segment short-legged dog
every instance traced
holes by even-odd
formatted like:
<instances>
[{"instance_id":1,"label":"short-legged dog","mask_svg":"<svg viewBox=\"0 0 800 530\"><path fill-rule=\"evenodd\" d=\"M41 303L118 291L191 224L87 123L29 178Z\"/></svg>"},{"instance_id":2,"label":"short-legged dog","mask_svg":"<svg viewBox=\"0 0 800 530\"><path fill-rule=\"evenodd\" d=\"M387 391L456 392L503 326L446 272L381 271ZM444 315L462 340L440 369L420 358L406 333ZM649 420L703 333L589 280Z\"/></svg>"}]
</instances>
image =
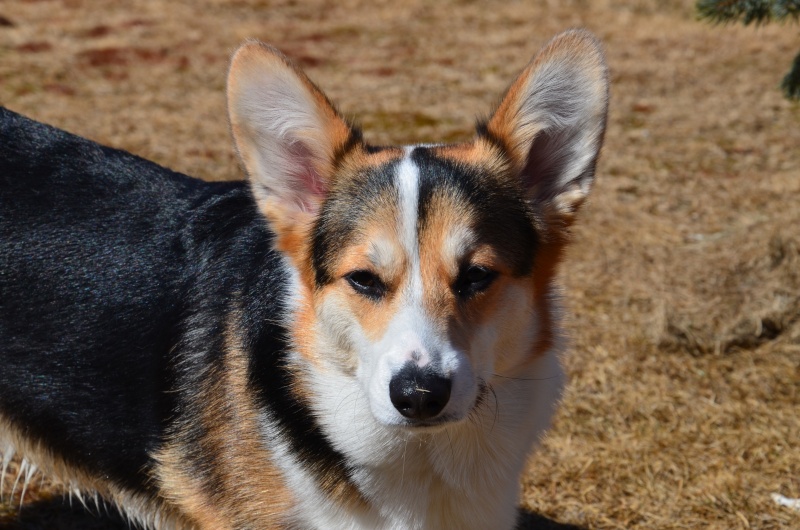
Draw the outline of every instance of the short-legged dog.
<instances>
[{"instance_id":1,"label":"short-legged dog","mask_svg":"<svg viewBox=\"0 0 800 530\"><path fill-rule=\"evenodd\" d=\"M0 449L4 468L13 454L64 482L69 490L98 493L145 527L217 530L281 528L494 529L513 527L525 458L548 425L564 381L558 358L564 346L555 276L574 216L591 188L607 114L607 72L598 42L584 31L569 31L554 38L520 74L489 119L481 122L472 141L455 145L371 146L335 109L322 92L280 52L256 41L243 45L233 58L227 89L231 129L249 178L247 182L209 183L186 177L126 153L101 146L4 110L0 111Z\"/></svg>"}]
</instances>

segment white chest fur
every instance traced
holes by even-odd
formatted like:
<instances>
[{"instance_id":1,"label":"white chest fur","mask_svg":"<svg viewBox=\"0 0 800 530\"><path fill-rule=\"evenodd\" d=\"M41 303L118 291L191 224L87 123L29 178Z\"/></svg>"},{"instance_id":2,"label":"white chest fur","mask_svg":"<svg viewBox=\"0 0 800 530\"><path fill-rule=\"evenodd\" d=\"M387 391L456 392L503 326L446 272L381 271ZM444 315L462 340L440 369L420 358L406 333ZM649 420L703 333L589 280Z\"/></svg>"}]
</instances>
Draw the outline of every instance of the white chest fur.
<instances>
[{"instance_id":1,"label":"white chest fur","mask_svg":"<svg viewBox=\"0 0 800 530\"><path fill-rule=\"evenodd\" d=\"M345 510L325 497L307 471L284 451L283 466L296 491L304 492L296 513L297 521L301 527L327 529L457 529L513 528L519 492L519 478L528 455L548 425L563 387L563 374L555 351L551 351L513 379L497 378L483 403L465 422L436 431L419 434L396 428L388 428L375 422L357 382L343 378L330 379L329 373L315 382L322 398L314 405L323 428L336 449L345 455L356 470L353 479L370 508L355 513Z\"/></svg>"}]
</instances>

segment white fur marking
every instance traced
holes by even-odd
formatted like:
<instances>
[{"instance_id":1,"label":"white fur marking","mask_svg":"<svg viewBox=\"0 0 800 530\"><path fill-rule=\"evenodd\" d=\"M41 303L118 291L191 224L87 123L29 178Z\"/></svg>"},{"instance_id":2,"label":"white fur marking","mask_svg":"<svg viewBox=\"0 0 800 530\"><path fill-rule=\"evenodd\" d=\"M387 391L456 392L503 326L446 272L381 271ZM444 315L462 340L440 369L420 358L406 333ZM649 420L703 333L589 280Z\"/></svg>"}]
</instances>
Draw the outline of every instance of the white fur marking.
<instances>
[{"instance_id":1,"label":"white fur marking","mask_svg":"<svg viewBox=\"0 0 800 530\"><path fill-rule=\"evenodd\" d=\"M422 287L418 235L417 231L418 217L419 187L419 168L410 160L414 147L406 147L405 155L397 169L397 185L400 202L401 219L399 221L399 231L400 239L407 253L411 267L411 276L409 284L409 293L412 297L413 302L421 303Z\"/></svg>"},{"instance_id":2,"label":"white fur marking","mask_svg":"<svg viewBox=\"0 0 800 530\"><path fill-rule=\"evenodd\" d=\"M3 501L3 486L5 482L5 477L7 473L9 465L15 453L13 445L8 444L7 443L2 452L2 467L0 470L0 501Z\"/></svg>"},{"instance_id":3,"label":"white fur marking","mask_svg":"<svg viewBox=\"0 0 800 530\"><path fill-rule=\"evenodd\" d=\"M11 490L10 498L13 499L19 484L20 479L24 473L27 466L28 466L28 462L27 458L23 458L20 462L16 477Z\"/></svg>"},{"instance_id":4,"label":"white fur marking","mask_svg":"<svg viewBox=\"0 0 800 530\"><path fill-rule=\"evenodd\" d=\"M37 466L32 462L28 462L28 465L24 475L23 485L20 497L20 507L22 507L24 500L25 494L30 483L31 479L37 470ZM19 473L22 474L22 468Z\"/></svg>"}]
</instances>

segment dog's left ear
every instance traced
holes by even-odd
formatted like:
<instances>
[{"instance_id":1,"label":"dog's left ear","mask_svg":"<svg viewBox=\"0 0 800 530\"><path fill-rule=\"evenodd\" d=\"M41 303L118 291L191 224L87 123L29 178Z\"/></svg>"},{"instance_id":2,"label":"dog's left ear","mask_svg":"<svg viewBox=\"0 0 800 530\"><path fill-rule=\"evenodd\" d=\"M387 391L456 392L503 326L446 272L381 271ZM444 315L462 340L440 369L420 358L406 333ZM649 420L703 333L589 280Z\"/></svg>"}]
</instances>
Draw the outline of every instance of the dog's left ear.
<instances>
[{"instance_id":1,"label":"dog's left ear","mask_svg":"<svg viewBox=\"0 0 800 530\"><path fill-rule=\"evenodd\" d=\"M479 134L502 145L511 163L513 173L520 178L530 201L538 208L543 209L550 219L562 225L569 225L578 209L588 195L593 181L595 166L604 135L608 103L608 87L607 70L600 44L590 33L580 30L570 30L554 37L532 61L512 85L494 114Z\"/></svg>"},{"instance_id":2,"label":"dog's left ear","mask_svg":"<svg viewBox=\"0 0 800 530\"><path fill-rule=\"evenodd\" d=\"M316 215L330 187L337 152L353 140L353 132L321 91L278 50L260 42L252 41L241 46L233 57L228 78L227 97L232 132L240 156L247 171L256 200L277 231L281 232L299 224L305 224Z\"/></svg>"}]
</instances>

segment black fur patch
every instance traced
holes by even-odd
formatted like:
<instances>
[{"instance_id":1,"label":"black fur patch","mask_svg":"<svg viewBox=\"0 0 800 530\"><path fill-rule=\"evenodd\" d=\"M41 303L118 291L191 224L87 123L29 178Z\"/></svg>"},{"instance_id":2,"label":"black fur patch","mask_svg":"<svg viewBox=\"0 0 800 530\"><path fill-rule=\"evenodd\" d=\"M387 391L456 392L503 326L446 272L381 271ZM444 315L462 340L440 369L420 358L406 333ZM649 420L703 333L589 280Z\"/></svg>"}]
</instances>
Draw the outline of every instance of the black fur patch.
<instances>
[{"instance_id":1,"label":"black fur patch","mask_svg":"<svg viewBox=\"0 0 800 530\"><path fill-rule=\"evenodd\" d=\"M332 189L329 197L323 205L312 234L312 261L317 287L321 287L334 281L332 268L337 254L351 237L353 233L362 223L363 219L373 212L387 200L397 202L397 193L394 183L397 162L393 162L381 167L367 170L362 174L346 180Z\"/></svg>"},{"instance_id":2,"label":"black fur patch","mask_svg":"<svg viewBox=\"0 0 800 530\"><path fill-rule=\"evenodd\" d=\"M346 457L334 448L321 428L308 404L298 397L296 386L297 374L288 361L285 339L271 330L265 330L255 337L251 362L250 385L259 397L259 401L270 413L271 418L275 423L270 427L277 428L283 441L287 443L297 459L316 476L318 485L325 491L331 494L342 482L351 484L352 467L348 465Z\"/></svg>"},{"instance_id":3,"label":"black fur patch","mask_svg":"<svg viewBox=\"0 0 800 530\"><path fill-rule=\"evenodd\" d=\"M245 336L245 350L250 359L248 385L279 426L283 437L318 476L325 489L348 480L349 472L343 457L330 445L308 406L295 396L282 320L288 279L281 259L272 247L272 236L245 182L208 183L181 175L121 151L106 148L0 108L0 413L26 435L85 473L137 491L154 493L152 454L175 437L185 452L183 465L201 479L211 498L222 495L219 467L224 461L199 420L224 362L226 324L234 317Z\"/></svg>"},{"instance_id":4,"label":"black fur patch","mask_svg":"<svg viewBox=\"0 0 800 530\"><path fill-rule=\"evenodd\" d=\"M485 120L479 120L476 125L476 131L478 136L484 139L497 148L502 153L506 154L509 152L507 143L488 129L488 122Z\"/></svg>"},{"instance_id":5,"label":"black fur patch","mask_svg":"<svg viewBox=\"0 0 800 530\"><path fill-rule=\"evenodd\" d=\"M124 152L100 146L0 108L0 370L0 412L32 439L42 442L69 463L133 488L147 488L146 471L152 464L148 454L158 446L173 406L171 390L174 384L165 368L176 335L175 322L182 309L175 294L181 282L180 240L177 236L191 206L209 186Z\"/></svg>"},{"instance_id":6,"label":"black fur patch","mask_svg":"<svg viewBox=\"0 0 800 530\"><path fill-rule=\"evenodd\" d=\"M431 148L416 147L410 156L419 169L420 187L418 210L418 230L423 231L430 215L429 206L435 194L443 193L465 203L469 209L477 213L476 228L481 239L497 247L516 275L526 275L533 265L534 256L539 241L534 214L526 201L521 187L508 184L509 180L496 175L482 174L480 168L463 165L436 156ZM397 161L377 169L371 169L333 190L323 206L313 232L312 261L317 288L334 281L332 270L338 253L352 237L353 232L363 225L364 219L377 209L389 203L397 204L399 200L396 182Z\"/></svg>"},{"instance_id":7,"label":"black fur patch","mask_svg":"<svg viewBox=\"0 0 800 530\"><path fill-rule=\"evenodd\" d=\"M496 247L517 276L527 274L533 265L535 253L539 240L533 215L524 197L521 187L509 185L496 175L482 174L479 168L463 165L435 156L430 148L418 147L411 154L412 159L419 169L420 181L418 216L418 231L423 232L429 217L436 214L429 209L433 196L442 193L468 205L469 209L477 214L476 229L481 240Z\"/></svg>"}]
</instances>

